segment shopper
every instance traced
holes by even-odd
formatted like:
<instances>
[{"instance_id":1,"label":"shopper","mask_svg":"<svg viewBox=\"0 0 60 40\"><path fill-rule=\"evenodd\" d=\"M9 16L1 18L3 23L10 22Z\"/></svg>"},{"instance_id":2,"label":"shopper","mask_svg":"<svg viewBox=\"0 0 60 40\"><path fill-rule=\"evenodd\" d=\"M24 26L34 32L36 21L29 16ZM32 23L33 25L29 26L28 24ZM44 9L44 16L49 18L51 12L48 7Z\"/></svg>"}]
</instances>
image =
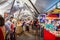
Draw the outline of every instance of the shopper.
<instances>
[{"instance_id":1,"label":"shopper","mask_svg":"<svg viewBox=\"0 0 60 40\"><path fill-rule=\"evenodd\" d=\"M14 37L14 23L12 22L13 18L14 17L10 17L10 19L7 19L5 23L6 31L6 39L4 40L10 40L8 39L13 40L14 39L13 35Z\"/></svg>"},{"instance_id":2,"label":"shopper","mask_svg":"<svg viewBox=\"0 0 60 40\"><path fill-rule=\"evenodd\" d=\"M10 39L13 40L14 40L14 20L13 22L14 17L10 17L10 23L11 21L10 30Z\"/></svg>"},{"instance_id":3,"label":"shopper","mask_svg":"<svg viewBox=\"0 0 60 40\"><path fill-rule=\"evenodd\" d=\"M4 40L4 36L3 31L6 31L2 28L4 27L4 23L5 23L4 19L0 14L0 40Z\"/></svg>"},{"instance_id":4,"label":"shopper","mask_svg":"<svg viewBox=\"0 0 60 40\"><path fill-rule=\"evenodd\" d=\"M5 40L9 40L10 38L10 30L11 22L8 18L5 23L6 32L6 36Z\"/></svg>"},{"instance_id":5,"label":"shopper","mask_svg":"<svg viewBox=\"0 0 60 40\"><path fill-rule=\"evenodd\" d=\"M14 40L14 23L12 21L10 29L10 39L13 40Z\"/></svg>"},{"instance_id":6,"label":"shopper","mask_svg":"<svg viewBox=\"0 0 60 40\"><path fill-rule=\"evenodd\" d=\"M30 22L30 19L28 19L25 24L26 26L26 31L30 32L29 31L30 24L29 26Z\"/></svg>"},{"instance_id":7,"label":"shopper","mask_svg":"<svg viewBox=\"0 0 60 40\"><path fill-rule=\"evenodd\" d=\"M17 24L16 31L16 35L19 35L22 31L22 26L21 28L22 24L21 20L18 19Z\"/></svg>"},{"instance_id":8,"label":"shopper","mask_svg":"<svg viewBox=\"0 0 60 40\"><path fill-rule=\"evenodd\" d=\"M22 25L23 33L25 30L25 21L23 21Z\"/></svg>"},{"instance_id":9,"label":"shopper","mask_svg":"<svg viewBox=\"0 0 60 40\"><path fill-rule=\"evenodd\" d=\"M32 30L33 24L33 20L30 21L31 30Z\"/></svg>"}]
</instances>

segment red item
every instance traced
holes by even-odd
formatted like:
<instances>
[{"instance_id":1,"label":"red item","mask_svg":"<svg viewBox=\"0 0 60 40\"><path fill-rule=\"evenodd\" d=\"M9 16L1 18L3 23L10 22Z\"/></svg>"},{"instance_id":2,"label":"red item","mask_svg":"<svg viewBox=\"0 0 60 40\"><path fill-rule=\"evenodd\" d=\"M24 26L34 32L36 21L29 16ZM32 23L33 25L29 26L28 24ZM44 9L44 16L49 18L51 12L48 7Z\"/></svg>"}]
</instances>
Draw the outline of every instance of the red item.
<instances>
[{"instance_id":1,"label":"red item","mask_svg":"<svg viewBox=\"0 0 60 40\"><path fill-rule=\"evenodd\" d=\"M2 31L0 27L0 40L4 40L4 36Z\"/></svg>"},{"instance_id":2,"label":"red item","mask_svg":"<svg viewBox=\"0 0 60 40\"><path fill-rule=\"evenodd\" d=\"M11 31L15 30L14 29L14 24L12 22L11 27Z\"/></svg>"},{"instance_id":3,"label":"red item","mask_svg":"<svg viewBox=\"0 0 60 40\"><path fill-rule=\"evenodd\" d=\"M36 28L39 28L39 26L36 26Z\"/></svg>"},{"instance_id":4,"label":"red item","mask_svg":"<svg viewBox=\"0 0 60 40\"><path fill-rule=\"evenodd\" d=\"M58 26L58 29L60 29L60 26Z\"/></svg>"},{"instance_id":5,"label":"red item","mask_svg":"<svg viewBox=\"0 0 60 40\"><path fill-rule=\"evenodd\" d=\"M60 37L58 37L54 35L45 29L44 30L44 40L60 40Z\"/></svg>"},{"instance_id":6,"label":"red item","mask_svg":"<svg viewBox=\"0 0 60 40\"><path fill-rule=\"evenodd\" d=\"M48 17L59 17L55 14L49 14Z\"/></svg>"},{"instance_id":7,"label":"red item","mask_svg":"<svg viewBox=\"0 0 60 40\"><path fill-rule=\"evenodd\" d=\"M48 31L44 29L44 40L55 40L55 35L52 34Z\"/></svg>"}]
</instances>

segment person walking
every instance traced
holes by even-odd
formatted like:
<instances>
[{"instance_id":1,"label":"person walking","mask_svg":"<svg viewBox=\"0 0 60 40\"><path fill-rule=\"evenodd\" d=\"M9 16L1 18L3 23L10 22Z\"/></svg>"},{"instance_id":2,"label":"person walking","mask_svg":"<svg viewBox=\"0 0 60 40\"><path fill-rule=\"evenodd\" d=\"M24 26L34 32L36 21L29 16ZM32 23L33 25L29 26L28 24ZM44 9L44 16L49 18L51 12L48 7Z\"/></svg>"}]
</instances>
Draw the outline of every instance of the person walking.
<instances>
[{"instance_id":1,"label":"person walking","mask_svg":"<svg viewBox=\"0 0 60 40\"><path fill-rule=\"evenodd\" d=\"M4 40L4 33L5 29L4 31L4 25L5 21L3 17L0 15L0 40Z\"/></svg>"}]
</instances>

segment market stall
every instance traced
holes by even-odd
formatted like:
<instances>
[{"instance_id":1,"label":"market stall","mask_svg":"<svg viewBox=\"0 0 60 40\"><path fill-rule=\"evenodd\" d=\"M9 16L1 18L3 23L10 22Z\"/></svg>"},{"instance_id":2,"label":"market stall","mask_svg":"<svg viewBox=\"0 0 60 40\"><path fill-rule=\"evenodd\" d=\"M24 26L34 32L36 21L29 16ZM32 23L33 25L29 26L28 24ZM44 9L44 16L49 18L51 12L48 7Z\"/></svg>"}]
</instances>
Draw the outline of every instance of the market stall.
<instances>
[{"instance_id":1,"label":"market stall","mask_svg":"<svg viewBox=\"0 0 60 40\"><path fill-rule=\"evenodd\" d=\"M50 32L50 29L49 31L45 29L44 30L44 40L60 40L60 32L58 31Z\"/></svg>"},{"instance_id":2,"label":"market stall","mask_svg":"<svg viewBox=\"0 0 60 40\"><path fill-rule=\"evenodd\" d=\"M58 26L55 24L57 28L57 30L54 30L54 28L53 28L54 26L50 24L48 26L51 27L47 29L47 27L44 28L44 40L60 40L60 30L58 30L59 29ZM56 10L57 9L53 10L54 11L46 16L46 19L50 20L50 22L52 22L52 20L55 21L57 23L58 22L58 25L60 25L58 21L59 20L59 10ZM55 19L58 19L58 20L55 20ZM56 11L58 11L57 13ZM57 22L56 21L57 21ZM53 24L53 23L52 23Z\"/></svg>"}]
</instances>

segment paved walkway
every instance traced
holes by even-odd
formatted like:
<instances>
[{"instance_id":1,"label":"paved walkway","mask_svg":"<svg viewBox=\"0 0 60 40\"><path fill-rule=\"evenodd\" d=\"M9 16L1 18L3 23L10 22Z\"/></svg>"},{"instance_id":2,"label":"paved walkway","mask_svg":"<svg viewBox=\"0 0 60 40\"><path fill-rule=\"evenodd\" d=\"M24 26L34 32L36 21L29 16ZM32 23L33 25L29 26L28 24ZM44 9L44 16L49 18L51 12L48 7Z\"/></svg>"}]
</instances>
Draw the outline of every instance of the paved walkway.
<instances>
[{"instance_id":1,"label":"paved walkway","mask_svg":"<svg viewBox=\"0 0 60 40\"><path fill-rule=\"evenodd\" d=\"M17 40L36 40L36 36L31 34L32 33L24 32L23 34L18 37L17 36ZM42 39L39 35L37 40L43 40L43 37Z\"/></svg>"}]
</instances>

